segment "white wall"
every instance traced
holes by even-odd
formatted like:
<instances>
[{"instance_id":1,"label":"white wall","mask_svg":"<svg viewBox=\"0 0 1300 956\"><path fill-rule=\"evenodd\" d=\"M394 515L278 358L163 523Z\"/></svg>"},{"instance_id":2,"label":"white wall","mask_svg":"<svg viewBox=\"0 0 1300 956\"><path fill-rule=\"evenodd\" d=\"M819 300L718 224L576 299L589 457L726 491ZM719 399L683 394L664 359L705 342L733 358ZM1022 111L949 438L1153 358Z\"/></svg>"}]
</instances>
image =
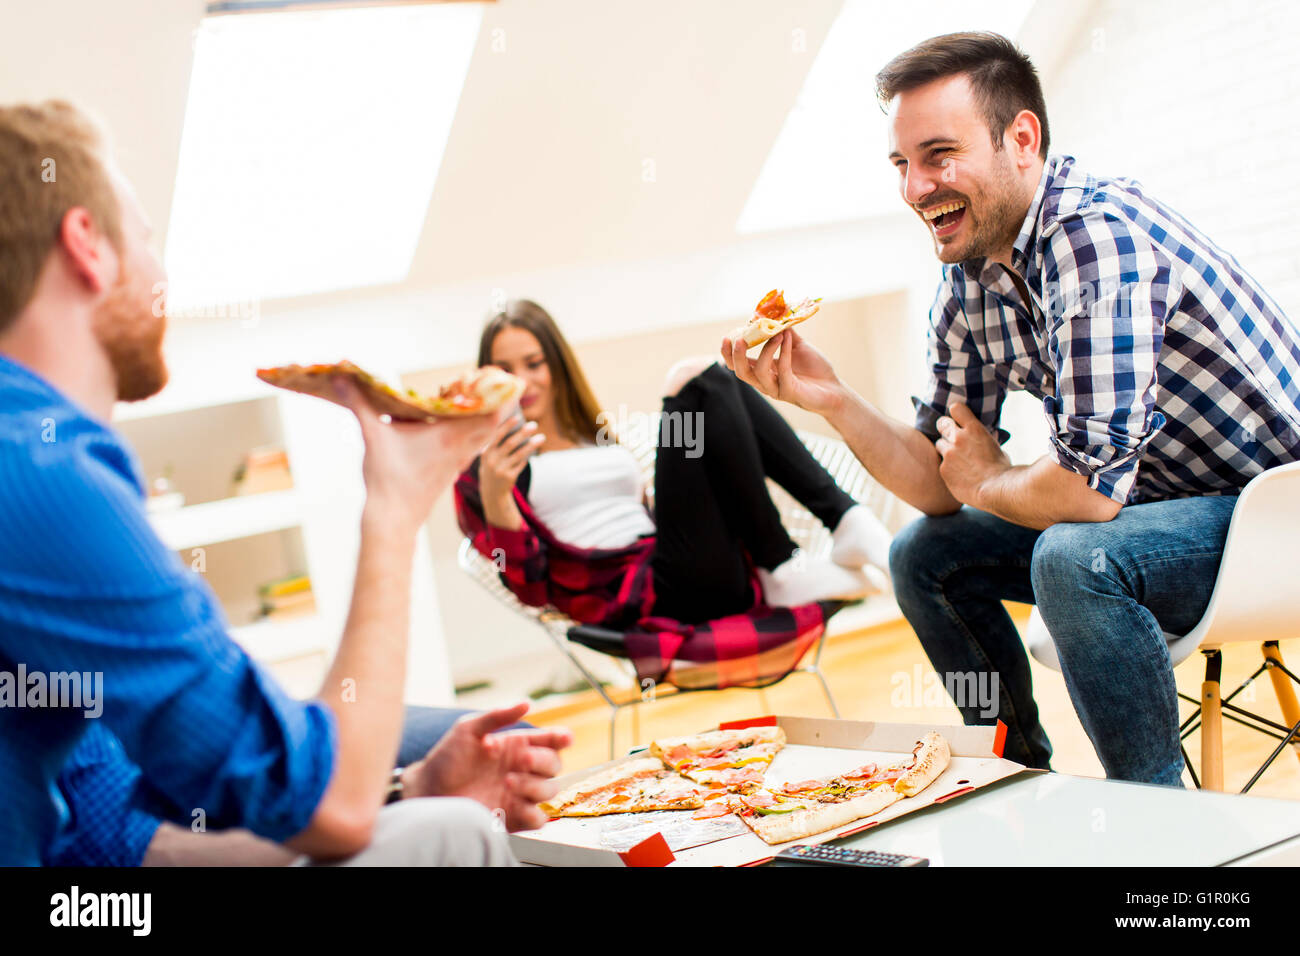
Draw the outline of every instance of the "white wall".
<instances>
[{"instance_id":1,"label":"white wall","mask_svg":"<svg viewBox=\"0 0 1300 956\"><path fill-rule=\"evenodd\" d=\"M840 302L897 292L905 294L905 341L890 336L890 351L911 379L923 375L926 314L939 272L928 239L900 203L900 214L864 222L756 236L683 255L666 249L662 258L615 262L586 262L528 273L501 274L433 288L345 293L322 300L268 305L254 323L230 319L178 323L168 343L176 382L159 402L184 406L264 394L250 373L257 365L347 357L389 375L471 362L481 320L504 296L533 296L555 312L576 344L607 342L657 329L704 326L746 313L757 294L774 285L814 292ZM1295 153L1300 126L1289 108L1300 51L1290 48L1300 22L1300 9L1282 1L1224 5L1156 0L1078 4L1043 0L1033 19L1037 39L1025 41L1043 69L1055 151L1074 153L1090 170L1137 177L1237 257L1293 315L1300 314L1300 248L1285 231L1299 203L1283 174ZM1013 434L1012 459L1025 462L1040 453L1047 438L1039 403L1020 393L1010 397L1004 422ZM439 621L462 598L459 579L441 573L427 615ZM454 655L458 670L477 670L492 656L464 646ZM426 651L444 667L442 634L431 634ZM332 452L354 469L356 449L345 454Z\"/></svg>"},{"instance_id":2,"label":"white wall","mask_svg":"<svg viewBox=\"0 0 1300 956\"><path fill-rule=\"evenodd\" d=\"M1300 210L1300 198L1287 180L1300 144L1300 123L1294 108L1300 52L1293 41L1300 30L1300 5L1279 0L1220 3L1181 0L1101 0L1088 4L1042 0L1021 39L1043 76L1054 153L1071 154L1091 173L1139 179L1151 194L1172 206L1240 261L1295 321L1300 315L1300 244L1291 226ZM1031 460L1046 449L1046 428L1039 403L1022 392L1009 395L1002 424L1013 434L1007 450L1017 463Z\"/></svg>"},{"instance_id":3,"label":"white wall","mask_svg":"<svg viewBox=\"0 0 1300 956\"><path fill-rule=\"evenodd\" d=\"M1054 151L1074 154L1089 171L1138 178L1153 195L1175 208L1242 263L1294 319L1300 316L1300 242L1294 229L1300 202L1293 180L1300 143L1300 121L1296 109L1300 63L1300 5L1284 0L1251 0L1229 3L1148 0L1138 3L1101 0L1080 25L1069 52L1046 88Z\"/></svg>"}]
</instances>

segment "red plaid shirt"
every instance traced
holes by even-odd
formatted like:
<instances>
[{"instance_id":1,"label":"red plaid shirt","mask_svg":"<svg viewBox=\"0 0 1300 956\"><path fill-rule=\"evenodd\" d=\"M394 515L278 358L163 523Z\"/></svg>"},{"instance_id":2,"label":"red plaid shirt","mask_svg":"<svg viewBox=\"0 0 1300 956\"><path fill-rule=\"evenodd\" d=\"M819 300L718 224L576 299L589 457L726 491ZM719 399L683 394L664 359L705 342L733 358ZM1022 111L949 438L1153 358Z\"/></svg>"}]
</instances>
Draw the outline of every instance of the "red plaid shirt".
<instances>
[{"instance_id":1,"label":"red plaid shirt","mask_svg":"<svg viewBox=\"0 0 1300 956\"><path fill-rule=\"evenodd\" d=\"M821 602L787 608L769 608L763 601L758 577L753 574L754 605L746 612L692 625L652 615L655 599L652 564L656 538L648 535L625 547L614 549L583 549L559 541L532 511L526 496L529 472L522 473L513 493L524 524L517 532L492 526L483 517L477 461L456 481L455 502L459 526L478 552L501 568L501 582L525 604L537 607L551 606L576 621L623 631L627 651L641 680L671 683L684 688L760 686L776 682L791 672L823 633L828 617L844 605L839 602Z\"/></svg>"}]
</instances>

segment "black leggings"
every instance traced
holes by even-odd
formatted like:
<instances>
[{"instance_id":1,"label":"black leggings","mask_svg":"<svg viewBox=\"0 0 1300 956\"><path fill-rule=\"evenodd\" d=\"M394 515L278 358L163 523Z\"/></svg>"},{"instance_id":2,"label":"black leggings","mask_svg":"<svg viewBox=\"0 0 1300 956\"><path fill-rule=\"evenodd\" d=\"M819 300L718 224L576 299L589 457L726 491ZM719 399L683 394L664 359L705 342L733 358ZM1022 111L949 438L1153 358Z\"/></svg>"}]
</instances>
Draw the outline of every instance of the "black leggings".
<instances>
[{"instance_id":1,"label":"black leggings","mask_svg":"<svg viewBox=\"0 0 1300 956\"><path fill-rule=\"evenodd\" d=\"M657 542L652 564L656 594L655 614L692 624L744 611L754 603L745 554L756 566L771 570L791 557L795 548L770 497L765 478L772 478L832 531L855 501L839 488L782 417L761 395L717 362L688 382L676 396L665 396L655 472L655 513Z\"/></svg>"}]
</instances>

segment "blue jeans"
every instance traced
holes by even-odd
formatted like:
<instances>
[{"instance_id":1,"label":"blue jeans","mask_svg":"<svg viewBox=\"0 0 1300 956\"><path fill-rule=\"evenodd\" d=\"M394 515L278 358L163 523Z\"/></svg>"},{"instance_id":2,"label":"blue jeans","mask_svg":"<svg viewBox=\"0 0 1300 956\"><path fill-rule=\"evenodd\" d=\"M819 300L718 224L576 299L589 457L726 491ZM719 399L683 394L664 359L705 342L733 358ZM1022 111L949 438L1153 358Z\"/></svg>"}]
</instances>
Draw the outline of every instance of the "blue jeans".
<instances>
[{"instance_id":1,"label":"blue jeans","mask_svg":"<svg viewBox=\"0 0 1300 956\"><path fill-rule=\"evenodd\" d=\"M1178 786L1183 768L1176 689L1164 631L1184 635L1204 616L1217 574L1236 496L1207 496L1128 505L1109 523L1058 523L1039 533L968 507L950 516L918 518L895 538L890 556L895 591L901 608L947 688L997 687L996 714L978 701L956 699L965 724L991 724L998 718L1008 727L1004 756L1030 767L1048 769L1052 748L1039 720L1025 647L1001 601L1035 603L1055 643L1070 698L1109 778Z\"/></svg>"}]
</instances>

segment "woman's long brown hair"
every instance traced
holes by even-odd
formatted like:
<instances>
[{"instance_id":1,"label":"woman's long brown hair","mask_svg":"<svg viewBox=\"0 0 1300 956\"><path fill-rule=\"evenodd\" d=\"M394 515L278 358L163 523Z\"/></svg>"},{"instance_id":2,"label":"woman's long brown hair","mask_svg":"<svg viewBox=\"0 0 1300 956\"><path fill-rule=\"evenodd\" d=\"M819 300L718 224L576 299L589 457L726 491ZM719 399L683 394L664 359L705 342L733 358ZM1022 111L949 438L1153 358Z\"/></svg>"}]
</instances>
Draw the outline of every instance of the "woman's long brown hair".
<instances>
[{"instance_id":1,"label":"woman's long brown hair","mask_svg":"<svg viewBox=\"0 0 1300 956\"><path fill-rule=\"evenodd\" d=\"M548 312L531 300L518 299L507 302L503 310L491 317L483 329L479 345L478 362L479 368L491 364L491 346L497 335L505 328L518 328L530 332L539 342L548 365L555 394L556 415L560 427L570 439L597 442L602 426L598 422L600 407L571 348Z\"/></svg>"}]
</instances>

